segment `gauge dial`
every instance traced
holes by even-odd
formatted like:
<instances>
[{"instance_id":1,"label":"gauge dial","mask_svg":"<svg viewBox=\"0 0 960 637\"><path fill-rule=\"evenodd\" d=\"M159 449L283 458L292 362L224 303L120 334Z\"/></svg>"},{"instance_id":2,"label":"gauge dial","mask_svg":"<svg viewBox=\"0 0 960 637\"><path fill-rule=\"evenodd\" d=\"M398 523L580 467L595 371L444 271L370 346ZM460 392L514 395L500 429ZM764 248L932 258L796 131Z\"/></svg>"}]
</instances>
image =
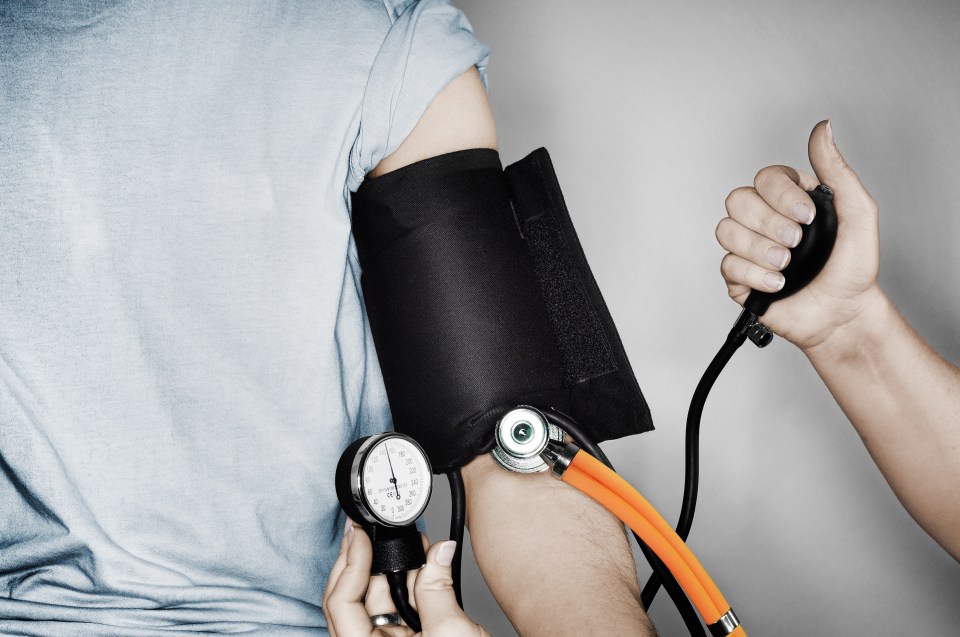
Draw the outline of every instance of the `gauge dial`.
<instances>
[{"instance_id":1,"label":"gauge dial","mask_svg":"<svg viewBox=\"0 0 960 637\"><path fill-rule=\"evenodd\" d=\"M354 495L361 512L367 520L376 524L399 527L411 524L421 515L428 503L432 486L431 466L423 450L409 437L394 432L371 437L358 451L353 483L358 491Z\"/></svg>"}]
</instances>

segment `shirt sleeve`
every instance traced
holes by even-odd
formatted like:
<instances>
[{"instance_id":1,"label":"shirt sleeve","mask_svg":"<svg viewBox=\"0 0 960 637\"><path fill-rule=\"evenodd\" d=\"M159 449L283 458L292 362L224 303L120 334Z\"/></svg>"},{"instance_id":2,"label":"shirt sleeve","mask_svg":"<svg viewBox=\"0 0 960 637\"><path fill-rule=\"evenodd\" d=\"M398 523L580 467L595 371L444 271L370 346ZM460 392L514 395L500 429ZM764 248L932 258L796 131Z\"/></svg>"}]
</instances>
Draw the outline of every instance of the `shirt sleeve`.
<instances>
[{"instance_id":1,"label":"shirt sleeve","mask_svg":"<svg viewBox=\"0 0 960 637\"><path fill-rule=\"evenodd\" d=\"M435 96L452 80L472 66L476 66L485 85L488 48L477 41L466 17L446 0L382 0L392 23L372 66L361 105L359 133L350 154L350 163L347 183L350 191L355 191L368 173L385 157L394 152L413 129Z\"/></svg>"}]
</instances>

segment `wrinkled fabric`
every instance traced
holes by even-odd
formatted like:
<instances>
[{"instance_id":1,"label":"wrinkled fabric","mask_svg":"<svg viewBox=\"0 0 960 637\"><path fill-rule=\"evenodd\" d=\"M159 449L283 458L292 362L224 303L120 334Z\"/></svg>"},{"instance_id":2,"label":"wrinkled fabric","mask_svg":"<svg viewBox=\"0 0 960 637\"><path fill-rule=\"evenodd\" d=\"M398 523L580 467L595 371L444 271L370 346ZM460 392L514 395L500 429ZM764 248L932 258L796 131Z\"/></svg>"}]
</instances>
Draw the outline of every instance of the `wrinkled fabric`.
<instances>
[{"instance_id":1,"label":"wrinkled fabric","mask_svg":"<svg viewBox=\"0 0 960 637\"><path fill-rule=\"evenodd\" d=\"M359 292L359 270L350 231L349 193L379 161L397 148L442 86L474 64L484 72L487 55L461 14L444 2L94 2L0 2L0 635L142 637L212 634L325 636L321 599L326 576L337 553L343 521L334 493L333 475L339 453L353 438L389 428L389 411Z\"/></svg>"}]
</instances>

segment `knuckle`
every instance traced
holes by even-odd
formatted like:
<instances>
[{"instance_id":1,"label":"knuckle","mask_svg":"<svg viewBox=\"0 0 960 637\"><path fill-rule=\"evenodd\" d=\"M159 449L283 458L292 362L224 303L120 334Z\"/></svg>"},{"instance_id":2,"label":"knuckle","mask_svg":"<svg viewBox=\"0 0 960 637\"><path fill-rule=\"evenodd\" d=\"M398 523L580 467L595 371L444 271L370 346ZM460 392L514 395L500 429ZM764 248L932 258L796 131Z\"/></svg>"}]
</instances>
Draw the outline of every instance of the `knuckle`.
<instances>
[{"instance_id":1,"label":"knuckle","mask_svg":"<svg viewBox=\"0 0 960 637\"><path fill-rule=\"evenodd\" d=\"M718 224L715 233L718 243L725 249L731 252L738 253L743 252L745 248L744 227L737 221L728 217L721 220Z\"/></svg>"},{"instance_id":2,"label":"knuckle","mask_svg":"<svg viewBox=\"0 0 960 637\"><path fill-rule=\"evenodd\" d=\"M754 250L753 241L753 232L736 222L731 222L725 232L724 239L721 245L730 252L741 257L749 257Z\"/></svg>"},{"instance_id":3,"label":"knuckle","mask_svg":"<svg viewBox=\"0 0 960 637\"><path fill-rule=\"evenodd\" d=\"M414 587L414 593L420 597L433 593L452 591L453 581L451 576L442 576L441 577L426 579L422 580L418 579Z\"/></svg>"},{"instance_id":4,"label":"knuckle","mask_svg":"<svg viewBox=\"0 0 960 637\"><path fill-rule=\"evenodd\" d=\"M720 268L721 274L723 278L729 281L731 279L732 271L732 262L735 256L728 252L722 259L720 264Z\"/></svg>"},{"instance_id":5,"label":"knuckle","mask_svg":"<svg viewBox=\"0 0 960 637\"><path fill-rule=\"evenodd\" d=\"M770 185L775 180L775 176L779 171L779 166L767 166L758 171L754 179L754 186L758 191L763 189Z\"/></svg>"},{"instance_id":6,"label":"knuckle","mask_svg":"<svg viewBox=\"0 0 960 637\"><path fill-rule=\"evenodd\" d=\"M725 237L727 233L727 223L729 220L729 216L720 220L717 225L715 229L715 236L718 241L722 244Z\"/></svg>"},{"instance_id":7,"label":"knuckle","mask_svg":"<svg viewBox=\"0 0 960 637\"><path fill-rule=\"evenodd\" d=\"M751 187L744 186L735 189L728 194L725 200L725 207L729 215L730 214L743 206L747 200L756 191Z\"/></svg>"},{"instance_id":8,"label":"knuckle","mask_svg":"<svg viewBox=\"0 0 960 637\"><path fill-rule=\"evenodd\" d=\"M796 169L790 166L780 165L775 167L780 177L785 177L793 184L798 186L801 182L800 172Z\"/></svg>"},{"instance_id":9,"label":"knuckle","mask_svg":"<svg viewBox=\"0 0 960 637\"><path fill-rule=\"evenodd\" d=\"M835 145L828 145L828 150L830 158L838 167L842 172L849 172L849 167L842 154Z\"/></svg>"},{"instance_id":10,"label":"knuckle","mask_svg":"<svg viewBox=\"0 0 960 637\"><path fill-rule=\"evenodd\" d=\"M369 577L369 572L358 563L348 563L345 566L341 574L341 579L346 581L356 577Z\"/></svg>"},{"instance_id":11,"label":"knuckle","mask_svg":"<svg viewBox=\"0 0 960 637\"><path fill-rule=\"evenodd\" d=\"M760 217L760 233L766 236L776 236L776 232L777 228L774 227L777 221L771 215L765 214Z\"/></svg>"},{"instance_id":12,"label":"knuckle","mask_svg":"<svg viewBox=\"0 0 960 637\"><path fill-rule=\"evenodd\" d=\"M326 606L328 607L337 606L341 604L345 601L347 601L345 596L343 592L335 589L326 597Z\"/></svg>"},{"instance_id":13,"label":"knuckle","mask_svg":"<svg viewBox=\"0 0 960 637\"><path fill-rule=\"evenodd\" d=\"M789 221L784 220L783 216L766 213L761 216L760 223L760 233L769 238L778 238L780 229L783 225L791 225Z\"/></svg>"},{"instance_id":14,"label":"knuckle","mask_svg":"<svg viewBox=\"0 0 960 637\"><path fill-rule=\"evenodd\" d=\"M762 169L755 175L754 184L757 191L764 193L763 198L769 202L772 198L777 198L788 192L790 187L799 184L801 180L799 173L796 169L783 165L772 165Z\"/></svg>"}]
</instances>

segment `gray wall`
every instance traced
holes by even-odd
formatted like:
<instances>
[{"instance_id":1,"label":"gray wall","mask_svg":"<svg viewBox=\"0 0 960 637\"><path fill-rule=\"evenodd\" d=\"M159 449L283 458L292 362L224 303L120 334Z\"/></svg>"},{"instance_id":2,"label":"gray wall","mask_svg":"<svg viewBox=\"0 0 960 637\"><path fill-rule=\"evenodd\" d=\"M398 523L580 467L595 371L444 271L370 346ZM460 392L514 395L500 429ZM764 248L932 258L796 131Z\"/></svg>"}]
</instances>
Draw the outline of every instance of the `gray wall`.
<instances>
[{"instance_id":1,"label":"gray wall","mask_svg":"<svg viewBox=\"0 0 960 637\"><path fill-rule=\"evenodd\" d=\"M676 519L682 487L683 425L688 401L699 377L738 313L718 274L722 252L712 236L728 190L751 182L756 169L777 162L807 168L806 139L816 121L831 117L838 144L881 205L882 246L881 282L908 319L951 361L960 361L960 206L954 185L960 172L960 2L762 2L688 3L660 1L458 0L480 38L491 46L490 88L505 164L542 145L550 149L586 252L620 330L658 427L656 432L603 446L620 470L670 520ZM803 355L779 339L763 352L746 345L718 382L704 413L701 500L690 544L732 602L750 635L957 635L960 624L960 567L907 516ZM469 612L497 635L515 634L495 608L473 565L464 584ZM686 634L665 594L651 612L663 636ZM446 531L445 493L439 493L428 520L435 538Z\"/></svg>"}]
</instances>

